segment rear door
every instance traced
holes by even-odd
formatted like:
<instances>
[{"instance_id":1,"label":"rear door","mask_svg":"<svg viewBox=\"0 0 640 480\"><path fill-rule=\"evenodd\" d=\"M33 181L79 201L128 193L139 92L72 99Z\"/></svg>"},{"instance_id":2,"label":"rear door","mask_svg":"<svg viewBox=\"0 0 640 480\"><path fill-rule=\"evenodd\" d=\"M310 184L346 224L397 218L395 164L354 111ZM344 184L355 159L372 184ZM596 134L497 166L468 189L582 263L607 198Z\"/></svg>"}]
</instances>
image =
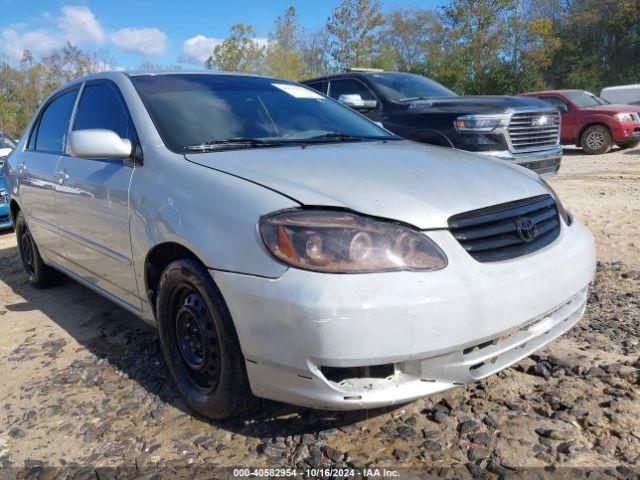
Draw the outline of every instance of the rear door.
<instances>
[{"instance_id":1,"label":"rear door","mask_svg":"<svg viewBox=\"0 0 640 480\"><path fill-rule=\"evenodd\" d=\"M55 192L59 222L63 231L67 257L72 270L98 287L137 309L141 308L133 267L129 227L129 186L135 166L127 159L88 159L65 156L60 160L56 173L57 182ZM86 82L80 95L72 130L95 129L106 129L114 131L122 138L137 142L135 131L124 101L116 85L108 80Z\"/></svg>"},{"instance_id":2,"label":"rear door","mask_svg":"<svg viewBox=\"0 0 640 480\"><path fill-rule=\"evenodd\" d=\"M20 202L22 211L26 218L33 236L44 258L59 261L64 254L64 244L60 235L54 193L54 176L57 165L63 154L70 120L79 89L75 87L54 97L44 106L33 127L25 150L21 152L16 167L17 179L20 186Z\"/></svg>"}]
</instances>

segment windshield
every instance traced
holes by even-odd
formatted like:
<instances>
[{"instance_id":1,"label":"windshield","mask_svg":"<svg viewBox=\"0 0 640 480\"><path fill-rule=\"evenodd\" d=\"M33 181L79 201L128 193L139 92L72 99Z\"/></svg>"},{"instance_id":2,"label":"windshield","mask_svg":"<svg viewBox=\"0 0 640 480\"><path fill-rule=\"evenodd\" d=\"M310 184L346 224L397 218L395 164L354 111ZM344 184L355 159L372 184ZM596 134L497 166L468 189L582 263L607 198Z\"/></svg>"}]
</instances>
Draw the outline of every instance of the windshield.
<instances>
[{"instance_id":1,"label":"windshield","mask_svg":"<svg viewBox=\"0 0 640 480\"><path fill-rule=\"evenodd\" d=\"M0 134L0 149L4 149L8 148L13 149L15 148L16 144L12 139L2 134Z\"/></svg>"},{"instance_id":2,"label":"windshield","mask_svg":"<svg viewBox=\"0 0 640 480\"><path fill-rule=\"evenodd\" d=\"M222 147L249 148L290 143L353 141L396 138L381 128L348 108L305 87L284 81L246 76L194 74L171 74L165 75L135 76L131 78L167 147L175 152L200 151Z\"/></svg>"},{"instance_id":3,"label":"windshield","mask_svg":"<svg viewBox=\"0 0 640 480\"><path fill-rule=\"evenodd\" d=\"M419 75L404 73L376 73L368 75L369 80L377 86L384 96L393 101L399 102L437 97L446 97L455 96L457 95L440 84L425 77Z\"/></svg>"},{"instance_id":4,"label":"windshield","mask_svg":"<svg viewBox=\"0 0 640 480\"><path fill-rule=\"evenodd\" d=\"M568 91L564 93L572 102L581 107L593 107L608 104L611 103L587 91L581 91L578 90L574 91Z\"/></svg>"}]
</instances>

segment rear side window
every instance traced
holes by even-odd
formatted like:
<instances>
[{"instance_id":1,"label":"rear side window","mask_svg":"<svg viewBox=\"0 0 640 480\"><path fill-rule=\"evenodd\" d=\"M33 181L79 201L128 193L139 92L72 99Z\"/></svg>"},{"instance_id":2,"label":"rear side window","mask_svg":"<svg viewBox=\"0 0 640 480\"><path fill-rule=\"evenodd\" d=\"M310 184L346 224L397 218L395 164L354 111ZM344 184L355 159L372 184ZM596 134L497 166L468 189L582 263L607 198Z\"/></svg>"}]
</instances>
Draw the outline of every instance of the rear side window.
<instances>
[{"instance_id":1,"label":"rear side window","mask_svg":"<svg viewBox=\"0 0 640 480\"><path fill-rule=\"evenodd\" d=\"M120 97L116 92L113 87L107 84L88 84L84 88L77 112L75 121L74 130L97 129L107 129L115 132L122 138L132 139L129 117Z\"/></svg>"},{"instance_id":2,"label":"rear side window","mask_svg":"<svg viewBox=\"0 0 640 480\"><path fill-rule=\"evenodd\" d=\"M35 132L35 143L32 139L31 144L35 150L54 153L63 153L70 119L78 91L77 89L65 93L58 97L48 104L41 116Z\"/></svg>"}]
</instances>

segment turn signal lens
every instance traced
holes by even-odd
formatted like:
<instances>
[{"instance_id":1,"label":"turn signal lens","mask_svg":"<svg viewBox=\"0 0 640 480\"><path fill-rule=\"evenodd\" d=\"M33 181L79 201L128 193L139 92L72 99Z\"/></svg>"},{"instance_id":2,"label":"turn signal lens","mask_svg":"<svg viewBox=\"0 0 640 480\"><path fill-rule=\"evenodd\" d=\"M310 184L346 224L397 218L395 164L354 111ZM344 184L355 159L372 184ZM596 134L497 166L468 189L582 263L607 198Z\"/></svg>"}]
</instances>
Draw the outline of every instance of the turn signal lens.
<instances>
[{"instance_id":1,"label":"turn signal lens","mask_svg":"<svg viewBox=\"0 0 640 480\"><path fill-rule=\"evenodd\" d=\"M444 268L447 264L447 258L440 248L423 233L398 224L373 219L348 212L315 210L291 210L274 214L261 219L259 227L265 245L276 258L294 267L307 270L332 273L360 273L402 271L432 271Z\"/></svg>"}]
</instances>

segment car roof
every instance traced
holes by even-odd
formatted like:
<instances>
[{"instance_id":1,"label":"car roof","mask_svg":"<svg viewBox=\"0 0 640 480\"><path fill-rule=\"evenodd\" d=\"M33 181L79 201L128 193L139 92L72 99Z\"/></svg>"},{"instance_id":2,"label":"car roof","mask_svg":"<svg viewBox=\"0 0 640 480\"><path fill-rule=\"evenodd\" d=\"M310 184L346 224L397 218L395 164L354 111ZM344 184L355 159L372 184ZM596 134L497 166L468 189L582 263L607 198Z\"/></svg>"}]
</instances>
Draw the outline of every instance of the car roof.
<instances>
[{"instance_id":1,"label":"car roof","mask_svg":"<svg viewBox=\"0 0 640 480\"><path fill-rule=\"evenodd\" d=\"M148 70L111 70L93 73L70 81L64 84L51 93L47 98L51 98L60 92L69 88L87 81L96 80L113 80L124 77L128 78L142 76L159 76L163 75L196 74L218 76L237 76L259 78L288 82L285 80L253 74L240 72L218 71L195 69L191 70L179 69L171 69L163 70L152 69Z\"/></svg>"},{"instance_id":2,"label":"car roof","mask_svg":"<svg viewBox=\"0 0 640 480\"><path fill-rule=\"evenodd\" d=\"M581 91L585 91L586 90L578 89L558 89L554 90L546 90L542 91L530 92L525 93L525 95L535 95L554 94L563 94L567 92Z\"/></svg>"},{"instance_id":3,"label":"car roof","mask_svg":"<svg viewBox=\"0 0 640 480\"><path fill-rule=\"evenodd\" d=\"M417 75L409 72L386 71L378 70L352 70L350 71L346 71L308 79L302 80L301 83L307 83L323 81L328 80L333 78L346 77L368 77L374 75L387 75L392 74L413 75Z\"/></svg>"},{"instance_id":4,"label":"car roof","mask_svg":"<svg viewBox=\"0 0 640 480\"><path fill-rule=\"evenodd\" d=\"M640 89L640 84L631 84L627 85L622 85L606 87L602 89L602 91L613 90L617 90L636 89Z\"/></svg>"}]
</instances>

